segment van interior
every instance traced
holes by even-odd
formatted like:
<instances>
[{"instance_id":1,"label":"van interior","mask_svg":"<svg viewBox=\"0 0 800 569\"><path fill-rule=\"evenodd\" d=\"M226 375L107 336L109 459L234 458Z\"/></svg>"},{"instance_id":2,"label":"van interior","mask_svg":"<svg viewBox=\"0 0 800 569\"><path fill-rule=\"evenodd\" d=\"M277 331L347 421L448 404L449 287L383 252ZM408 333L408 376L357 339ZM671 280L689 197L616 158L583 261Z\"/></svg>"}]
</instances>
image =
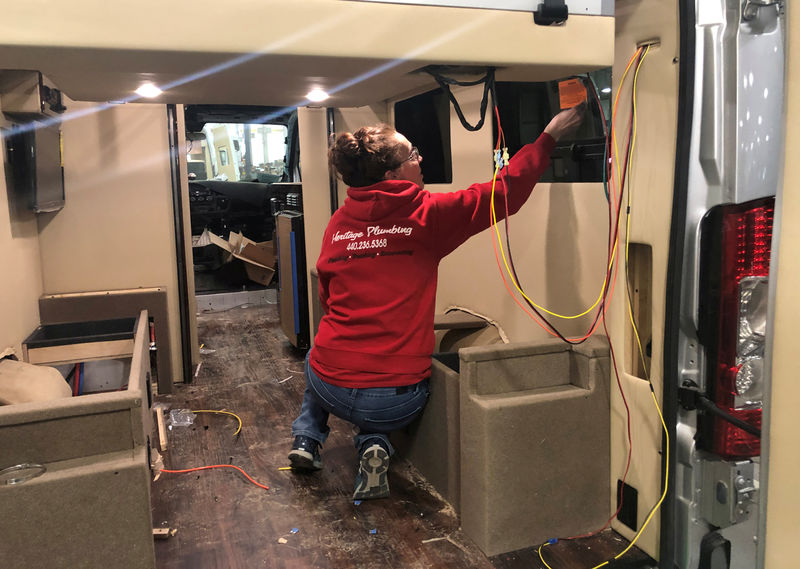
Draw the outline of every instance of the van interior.
<instances>
[{"instance_id":1,"label":"van interior","mask_svg":"<svg viewBox=\"0 0 800 569\"><path fill-rule=\"evenodd\" d=\"M791 474L798 465L790 402L798 395L789 329L800 308L794 296L797 200L783 190L800 175L787 157L800 144L786 119L800 102L795 83L800 49L786 38L800 27L787 2L766 0L576 0L572 1L234 0L218 5L144 0L135 7L74 0L41 8L25 3L0 8L5 30L0 39L0 201L0 258L5 268L0 290L0 531L0 557L12 568L353 567L638 567L680 569L790 568L800 499ZM586 108L580 130L557 144L548 167L520 212L470 239L439 265L430 399L421 419L394 436L390 499L354 503L350 498L355 453L350 424L334 418L319 474L295 474L288 466L291 426L305 391L304 363L321 316L315 267L328 220L347 198L347 186L327 166L330 137L378 122L392 125L420 150L426 192L451 192L502 176L502 157L535 140L555 114L579 103ZM732 355L725 360L725 290L734 296ZM726 288L725 274L739 270L736 283ZM725 240L729 224L744 228Z\"/></svg>"}]
</instances>

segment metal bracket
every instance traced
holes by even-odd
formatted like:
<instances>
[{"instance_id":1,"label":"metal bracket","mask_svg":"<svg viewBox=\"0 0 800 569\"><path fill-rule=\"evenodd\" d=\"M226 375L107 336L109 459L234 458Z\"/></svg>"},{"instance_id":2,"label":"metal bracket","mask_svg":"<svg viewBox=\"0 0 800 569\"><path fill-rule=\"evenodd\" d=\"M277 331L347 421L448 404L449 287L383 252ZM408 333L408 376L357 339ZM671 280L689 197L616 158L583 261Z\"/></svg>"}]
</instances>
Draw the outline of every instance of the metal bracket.
<instances>
[{"instance_id":1,"label":"metal bracket","mask_svg":"<svg viewBox=\"0 0 800 569\"><path fill-rule=\"evenodd\" d=\"M562 25L568 18L568 7L564 0L544 0L544 2L539 4L537 10L533 12L535 24L544 26L557 25Z\"/></svg>"},{"instance_id":2,"label":"metal bracket","mask_svg":"<svg viewBox=\"0 0 800 569\"><path fill-rule=\"evenodd\" d=\"M750 516L756 507L759 492L758 473L756 465L751 461L730 462L726 461L708 461L703 463L703 475L702 514L704 518L714 525L723 528L741 522Z\"/></svg>"}]
</instances>

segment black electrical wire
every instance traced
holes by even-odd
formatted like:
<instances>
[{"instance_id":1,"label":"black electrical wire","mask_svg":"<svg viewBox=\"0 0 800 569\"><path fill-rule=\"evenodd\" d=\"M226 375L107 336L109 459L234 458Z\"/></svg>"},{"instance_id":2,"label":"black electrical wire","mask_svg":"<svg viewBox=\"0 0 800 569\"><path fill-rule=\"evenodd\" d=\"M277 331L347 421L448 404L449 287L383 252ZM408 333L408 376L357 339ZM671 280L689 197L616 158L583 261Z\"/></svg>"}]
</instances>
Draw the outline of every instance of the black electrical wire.
<instances>
[{"instance_id":1,"label":"black electrical wire","mask_svg":"<svg viewBox=\"0 0 800 569\"><path fill-rule=\"evenodd\" d=\"M761 429L739 418L732 415L719 407L705 395L698 393L696 402L698 407L732 424L736 427L750 434L759 438L761 437Z\"/></svg>"},{"instance_id":2,"label":"black electrical wire","mask_svg":"<svg viewBox=\"0 0 800 569\"><path fill-rule=\"evenodd\" d=\"M72 380L76 370L76 366L72 366L68 374L65 378L65 380L69 385Z\"/></svg>"},{"instance_id":3,"label":"black electrical wire","mask_svg":"<svg viewBox=\"0 0 800 569\"><path fill-rule=\"evenodd\" d=\"M460 81L444 76L430 67L425 69L437 82L442 90L446 93L452 103L462 125L467 130L471 132L480 130L484 124L490 90L493 95L493 101L496 106L496 100L494 99L495 69L491 67L487 69L486 74L480 79L472 81ZM484 89L480 109L480 120L474 125L469 124L464 115L458 102L450 89L450 85L465 86L474 86L483 83Z\"/></svg>"},{"instance_id":4,"label":"black electrical wire","mask_svg":"<svg viewBox=\"0 0 800 569\"><path fill-rule=\"evenodd\" d=\"M678 397L682 406L688 410L701 409L731 423L736 427L756 437L761 437L761 429L729 413L720 407L707 395L698 389L698 387L694 382L688 381L683 386L678 389Z\"/></svg>"}]
</instances>

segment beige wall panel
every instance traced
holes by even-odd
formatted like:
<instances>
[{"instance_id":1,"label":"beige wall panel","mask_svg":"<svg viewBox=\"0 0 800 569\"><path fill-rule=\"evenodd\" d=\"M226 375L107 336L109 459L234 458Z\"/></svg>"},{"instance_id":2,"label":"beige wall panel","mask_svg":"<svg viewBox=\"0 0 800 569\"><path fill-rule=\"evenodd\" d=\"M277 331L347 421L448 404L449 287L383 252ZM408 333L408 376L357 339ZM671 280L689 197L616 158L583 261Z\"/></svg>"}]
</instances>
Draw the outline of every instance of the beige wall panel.
<instances>
[{"instance_id":1,"label":"beige wall panel","mask_svg":"<svg viewBox=\"0 0 800 569\"><path fill-rule=\"evenodd\" d=\"M298 109L298 131L300 148L304 222L307 269L309 273L315 267L321 248L322 236L330 218L330 188L327 164L327 112L325 108L315 108L303 107ZM313 300L309 294L309 308L310 330L313 330Z\"/></svg>"},{"instance_id":2,"label":"beige wall panel","mask_svg":"<svg viewBox=\"0 0 800 569\"><path fill-rule=\"evenodd\" d=\"M673 188L677 110L678 64L672 60L678 56L678 9L676 1L644 0L629 0L616 2L616 32L614 78L615 94L629 59L634 53L639 42L658 37L662 45L651 50L645 59L638 77L637 100L637 135L631 172L631 241L652 245L652 310L653 353L650 375L660 404L662 397L662 356L667 264ZM639 491L638 511L641 525L643 515L658 501L662 491L661 447L662 433L659 417L645 382L624 373L622 367L626 329L630 326L623 277L621 272L608 315L611 336L631 411L634 437L632 467L626 482ZM627 455L626 416L622 399L617 391L612 394L612 495L611 512L616 507L616 481L620 477L619 464L624 466ZM637 543L649 555L658 558L660 516L656 514ZM630 72L620 96L617 127L622 131L630 108L630 86L634 77ZM635 533L616 520L612 527L630 539ZM623 152L624 143L621 139L617 147ZM624 244L624 230L621 235Z\"/></svg>"},{"instance_id":3,"label":"beige wall panel","mask_svg":"<svg viewBox=\"0 0 800 569\"><path fill-rule=\"evenodd\" d=\"M533 195L518 213L510 218L510 238L515 268L524 292L536 304L558 314L570 316L582 313L596 302L603 284L606 249L607 223L606 204L601 184L542 184L535 188ZM491 229L473 237L441 263L437 307L440 311L456 304L490 317L499 322L512 342L542 339L551 337L510 296L502 280L493 245L497 240L496 233ZM591 323L590 316L567 320L548 316L560 331L568 336L583 336ZM524 305L512 283L501 254L500 263L507 282ZM504 224L498 226L507 259Z\"/></svg>"},{"instance_id":4,"label":"beige wall panel","mask_svg":"<svg viewBox=\"0 0 800 569\"><path fill-rule=\"evenodd\" d=\"M797 322L800 317L800 296L797 291L797 284L800 280L800 194L797 190L800 179L800 164L796 158L800 148L800 133L787 122L784 174L784 181L776 210L779 216L779 249L777 259L777 286L775 302L774 343L772 349L772 389L769 411L769 459L766 528L765 566L769 569L791 566L800 530L800 493L797 482L797 474L800 469L800 438L797 425L797 403L800 399L800 363L797 358ZM800 113L800 12L795 4L787 8L789 36L787 71L786 117L797 117Z\"/></svg>"},{"instance_id":5,"label":"beige wall panel","mask_svg":"<svg viewBox=\"0 0 800 569\"><path fill-rule=\"evenodd\" d=\"M95 112L93 104L68 102L71 111L86 111L85 116L63 123L66 205L59 213L39 215L39 224L44 294L167 286L171 344L180 347L176 266L166 113L164 105L122 105ZM179 348L173 351L173 377L180 377Z\"/></svg>"},{"instance_id":6,"label":"beige wall panel","mask_svg":"<svg viewBox=\"0 0 800 569\"><path fill-rule=\"evenodd\" d=\"M36 215L27 209L23 199L16 197L11 188L7 188L5 174L5 150L0 146L0 230L0 266L2 270L0 281L0 340L0 353L7 348L13 348L21 359L21 342L39 325L38 299L42 291L42 281L37 223ZM6 122L0 118L0 125L7 126Z\"/></svg>"}]
</instances>

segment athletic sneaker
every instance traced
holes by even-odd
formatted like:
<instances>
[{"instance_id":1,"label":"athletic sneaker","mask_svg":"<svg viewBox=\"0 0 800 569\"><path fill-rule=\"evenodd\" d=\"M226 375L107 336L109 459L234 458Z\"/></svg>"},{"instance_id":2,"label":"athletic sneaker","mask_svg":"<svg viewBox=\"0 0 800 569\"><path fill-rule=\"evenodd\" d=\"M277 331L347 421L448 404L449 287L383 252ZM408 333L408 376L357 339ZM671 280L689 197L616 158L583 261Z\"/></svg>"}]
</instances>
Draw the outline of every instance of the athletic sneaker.
<instances>
[{"instance_id":1,"label":"athletic sneaker","mask_svg":"<svg viewBox=\"0 0 800 569\"><path fill-rule=\"evenodd\" d=\"M376 443L367 448L361 456L359 467L355 482L354 500L359 500L389 497L388 473L389 461L389 454L382 446Z\"/></svg>"},{"instance_id":2,"label":"athletic sneaker","mask_svg":"<svg viewBox=\"0 0 800 569\"><path fill-rule=\"evenodd\" d=\"M291 463L292 468L300 470L313 471L322 470L322 462L319 450L320 443L312 438L301 435L295 437L293 446L288 456Z\"/></svg>"}]
</instances>

